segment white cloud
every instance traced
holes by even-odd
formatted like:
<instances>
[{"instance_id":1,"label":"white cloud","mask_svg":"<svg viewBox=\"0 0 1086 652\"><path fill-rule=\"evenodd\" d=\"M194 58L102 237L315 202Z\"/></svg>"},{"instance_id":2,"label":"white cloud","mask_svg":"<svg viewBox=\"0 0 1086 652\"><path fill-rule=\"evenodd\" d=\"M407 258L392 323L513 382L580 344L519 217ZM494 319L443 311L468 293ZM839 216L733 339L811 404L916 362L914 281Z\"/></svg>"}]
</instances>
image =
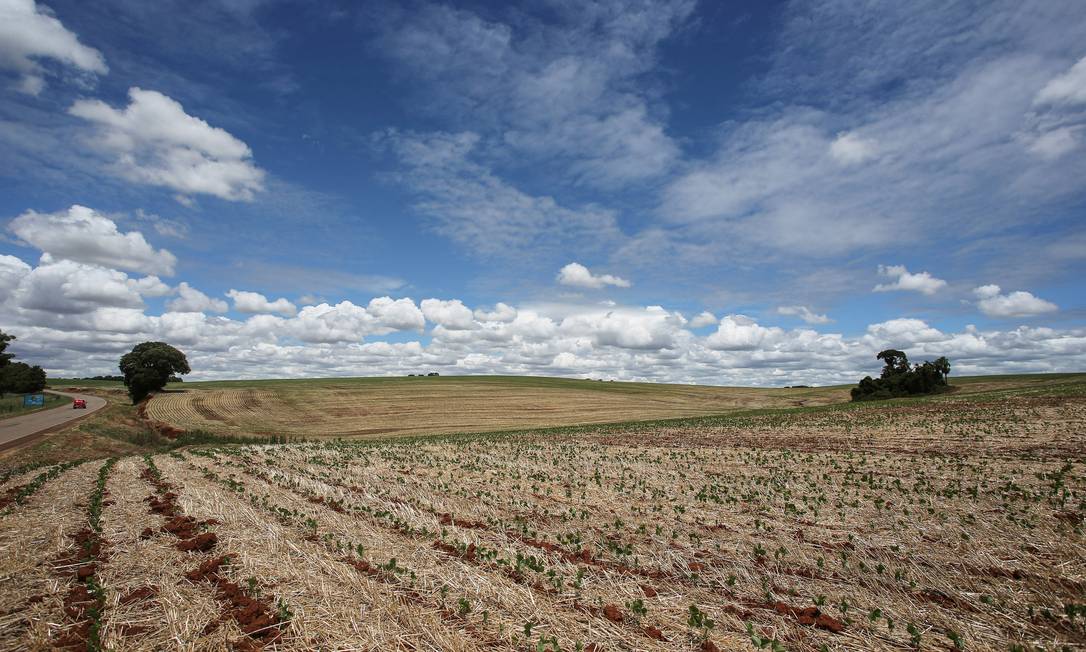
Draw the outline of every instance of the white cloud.
<instances>
[{"instance_id":1,"label":"white cloud","mask_svg":"<svg viewBox=\"0 0 1086 652\"><path fill-rule=\"evenodd\" d=\"M862 163L876 157L876 143L872 140L862 138L854 133L841 133L830 145L830 155L838 162L844 165L852 165Z\"/></svg>"},{"instance_id":2,"label":"white cloud","mask_svg":"<svg viewBox=\"0 0 1086 652\"><path fill-rule=\"evenodd\" d=\"M978 298L977 305L983 313L991 317L1002 318L1026 317L1039 315L1059 310L1057 305L1037 297L1026 291L1015 291L1002 295L1000 286L992 284L974 288L974 295Z\"/></svg>"},{"instance_id":3,"label":"white cloud","mask_svg":"<svg viewBox=\"0 0 1086 652\"><path fill-rule=\"evenodd\" d=\"M129 279L127 282L130 287L139 293L142 297L161 297L173 294L174 290L164 283L156 276L153 275L137 279Z\"/></svg>"},{"instance_id":4,"label":"white cloud","mask_svg":"<svg viewBox=\"0 0 1086 652\"><path fill-rule=\"evenodd\" d=\"M929 296L934 294L939 290L947 285L946 281L933 277L929 272L909 273L905 266L899 265L885 266L881 265L877 268L879 275L895 279L893 283L879 284L873 288L873 292L902 291L915 291Z\"/></svg>"},{"instance_id":5,"label":"white cloud","mask_svg":"<svg viewBox=\"0 0 1086 652\"><path fill-rule=\"evenodd\" d=\"M32 268L22 260L16 257L8 255L0 255L0 306L11 296L19 286L21 282L30 272Z\"/></svg>"},{"instance_id":6,"label":"white cloud","mask_svg":"<svg viewBox=\"0 0 1086 652\"><path fill-rule=\"evenodd\" d=\"M671 349L689 336L683 329L687 322L680 313L668 311L659 306L649 306L640 310L630 309L586 309L564 318L558 326L558 332L564 335L588 339L598 346L612 346L626 349L645 350Z\"/></svg>"},{"instance_id":7,"label":"white cloud","mask_svg":"<svg viewBox=\"0 0 1086 652\"><path fill-rule=\"evenodd\" d=\"M365 308L347 300L334 305L325 303L303 307L295 318L284 322L284 326L291 335L305 342L321 343L358 342L368 335L382 335L397 331L412 330L422 330L425 325L424 316L412 300L406 298L394 300L389 297L373 298Z\"/></svg>"},{"instance_id":8,"label":"white cloud","mask_svg":"<svg viewBox=\"0 0 1086 652\"><path fill-rule=\"evenodd\" d=\"M470 330L476 327L473 312L459 300L452 300L448 301L435 299L426 299L421 302L420 306L424 316L430 321L450 330Z\"/></svg>"},{"instance_id":9,"label":"white cloud","mask_svg":"<svg viewBox=\"0 0 1086 652\"><path fill-rule=\"evenodd\" d=\"M564 285L592 289L598 289L608 286L627 288L632 285L629 281L620 277L607 274L594 275L587 267L572 261L560 270L556 278L558 283Z\"/></svg>"},{"instance_id":10,"label":"white cloud","mask_svg":"<svg viewBox=\"0 0 1086 652\"><path fill-rule=\"evenodd\" d=\"M781 306L777 308L777 313L783 315L798 317L808 324L827 324L833 321L827 315L816 313L806 306L797 305L791 306Z\"/></svg>"},{"instance_id":11,"label":"white cloud","mask_svg":"<svg viewBox=\"0 0 1086 652\"><path fill-rule=\"evenodd\" d=\"M11 256L0 258L0 329L18 334L21 354L40 362L54 375L102 373L114 369L118 357L141 340L168 340L186 352L198 378L280 377L402 374L433 370L445 373L590 376L599 378L742 385L849 383L878 369L875 353L887 347L902 348L916 361L948 355L957 374L1073 370L1086 366L1086 331L1035 328L982 332L970 326L958 333L944 332L917 318L893 319L868 326L863 335L853 338L804 328L787 330L739 315L725 315L712 333L702 338L690 332L691 324L680 313L660 307L587 304L495 305L493 310L472 310L459 299L426 301L426 314L409 298L374 297L365 307L346 301L305 307L293 318L259 313L242 320L204 313L224 307L183 281L178 288L180 303L162 315L147 315L139 294L159 287L152 277L130 279L123 272L66 260L54 261L46 254L36 269ZM395 332L423 331L428 317L436 320L428 342L369 340ZM1004 296L997 287L984 287L977 293L988 299Z\"/></svg>"},{"instance_id":12,"label":"white cloud","mask_svg":"<svg viewBox=\"0 0 1086 652\"><path fill-rule=\"evenodd\" d=\"M681 27L695 7L693 0L639 1L631 2L551 3L546 21L524 18L506 23L486 19L472 11L432 3L386 19L381 50L427 84L427 98L418 104L440 107L440 117L448 121L463 117L491 124L496 138L518 156L529 155L544 162L556 161L573 182L612 187L660 176L673 166L680 150L664 130L664 112L654 109L654 93L636 81L653 70L658 45Z\"/></svg>"},{"instance_id":13,"label":"white cloud","mask_svg":"<svg viewBox=\"0 0 1086 652\"><path fill-rule=\"evenodd\" d=\"M717 331L709 335L706 339L706 344L710 349L731 351L740 350L752 350L771 347L785 337L785 332L777 327L763 327L752 319L742 315L727 315L720 319Z\"/></svg>"},{"instance_id":14,"label":"white cloud","mask_svg":"<svg viewBox=\"0 0 1086 652\"><path fill-rule=\"evenodd\" d=\"M197 289L192 287L186 282L181 282L177 287L178 298L174 299L167 303L167 308L173 312L215 312L222 313L228 311L228 306L225 301L212 298Z\"/></svg>"},{"instance_id":15,"label":"white cloud","mask_svg":"<svg viewBox=\"0 0 1086 652\"><path fill-rule=\"evenodd\" d=\"M1035 98L1035 104L1086 104L1086 56L1084 56L1069 69L1065 72L1051 79L1037 94Z\"/></svg>"},{"instance_id":16,"label":"white cloud","mask_svg":"<svg viewBox=\"0 0 1086 652\"><path fill-rule=\"evenodd\" d=\"M689 326L695 329L717 324L718 320L715 315L707 311L703 311L690 320Z\"/></svg>"},{"instance_id":17,"label":"white cloud","mask_svg":"<svg viewBox=\"0 0 1086 652\"><path fill-rule=\"evenodd\" d=\"M790 4L782 14L782 42L759 85L761 101L753 117L725 125L715 150L701 160L688 161L681 174L666 185L657 215L670 224L658 232L675 248L701 250L704 258L761 262L769 255L823 257L858 251L895 251L1005 232L1010 228L1068 219L1065 200L1081 198L1086 160L1081 132L1058 130L1083 125L1082 114L1069 115L1069 105L1034 104L1039 90L1067 67L1067 52L1081 56L1081 34L1086 27L1086 15L1071 3L992 2L979 9L947 2L919 14L904 4L884 1L857 3L816 0ZM1076 84L1053 84L1043 97L1077 98ZM836 155L863 165L832 165ZM1086 64L1074 68L1076 81Z\"/></svg>"},{"instance_id":18,"label":"white cloud","mask_svg":"<svg viewBox=\"0 0 1086 652\"><path fill-rule=\"evenodd\" d=\"M103 307L120 308L143 308L143 302L138 291L130 285L130 279L121 271L65 260L55 261L47 254L42 256L42 262L22 279L16 297L18 308L61 314L86 314Z\"/></svg>"},{"instance_id":19,"label":"white cloud","mask_svg":"<svg viewBox=\"0 0 1086 652\"><path fill-rule=\"evenodd\" d=\"M874 346L883 348L890 347L902 348L906 346L926 342L938 342L946 339L945 335L922 320L911 318L898 318L874 324L868 326L865 338Z\"/></svg>"},{"instance_id":20,"label":"white cloud","mask_svg":"<svg viewBox=\"0 0 1086 652\"><path fill-rule=\"evenodd\" d=\"M410 298L394 299L386 296L372 299L367 306L368 312L373 315L379 325L373 332L380 334L384 332L413 330L422 331L425 326L424 315Z\"/></svg>"},{"instance_id":21,"label":"white cloud","mask_svg":"<svg viewBox=\"0 0 1086 652\"><path fill-rule=\"evenodd\" d=\"M151 274L173 275L176 262L175 255L164 249L155 250L138 231L121 233L114 221L90 208L74 204L67 210L54 213L40 213L30 210L13 219L8 228L25 242L57 258Z\"/></svg>"},{"instance_id":22,"label":"white cloud","mask_svg":"<svg viewBox=\"0 0 1086 652\"><path fill-rule=\"evenodd\" d=\"M79 100L69 109L69 113L93 123L97 129L92 145L104 154L114 158L111 168L116 174L133 182L166 187L178 191L183 197L193 194L208 194L227 200L251 200L263 187L265 172L252 163L252 152L246 144L223 129L211 126L202 119L187 114L180 103L160 93L134 87L129 90L130 105L120 111L99 100Z\"/></svg>"},{"instance_id":23,"label":"white cloud","mask_svg":"<svg viewBox=\"0 0 1086 652\"><path fill-rule=\"evenodd\" d=\"M516 309L504 303L500 302L493 307L493 310L486 310L479 308L475 309L473 314L475 319L480 322L510 322L516 319L518 313Z\"/></svg>"},{"instance_id":24,"label":"white cloud","mask_svg":"<svg viewBox=\"0 0 1086 652\"><path fill-rule=\"evenodd\" d=\"M285 298L280 298L270 302L267 297L260 293L231 289L225 294L234 301L234 309L243 313L277 313L286 316L293 316L297 311L296 306Z\"/></svg>"},{"instance_id":25,"label":"white cloud","mask_svg":"<svg viewBox=\"0 0 1086 652\"><path fill-rule=\"evenodd\" d=\"M109 70L100 52L81 43L76 35L67 29L47 7L39 6L32 0L0 0L0 68L14 71L22 76L18 89L32 95L37 95L44 87L46 70L38 63L37 59L51 59L65 65L90 74L105 74Z\"/></svg>"}]
</instances>

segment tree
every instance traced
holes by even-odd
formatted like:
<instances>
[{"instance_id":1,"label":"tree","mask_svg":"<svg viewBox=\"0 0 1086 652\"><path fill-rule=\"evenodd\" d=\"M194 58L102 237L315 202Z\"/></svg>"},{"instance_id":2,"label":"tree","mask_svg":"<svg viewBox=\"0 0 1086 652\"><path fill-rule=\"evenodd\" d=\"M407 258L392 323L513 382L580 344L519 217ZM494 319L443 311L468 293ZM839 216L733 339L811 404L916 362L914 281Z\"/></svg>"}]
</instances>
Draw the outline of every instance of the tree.
<instances>
[{"instance_id":1,"label":"tree","mask_svg":"<svg viewBox=\"0 0 1086 652\"><path fill-rule=\"evenodd\" d=\"M13 335L6 334L2 331L0 331L0 368L7 366L15 355L11 354L5 353L9 342L17 338Z\"/></svg>"},{"instance_id":2,"label":"tree","mask_svg":"<svg viewBox=\"0 0 1086 652\"><path fill-rule=\"evenodd\" d=\"M42 391L46 384L46 374L40 366L31 366L22 362L10 362L0 368L0 396L7 392L28 394Z\"/></svg>"},{"instance_id":3,"label":"tree","mask_svg":"<svg viewBox=\"0 0 1086 652\"><path fill-rule=\"evenodd\" d=\"M937 370L943 377L945 382L946 377L950 374L951 366L949 360L945 357L940 357L934 361L934 365Z\"/></svg>"},{"instance_id":4,"label":"tree","mask_svg":"<svg viewBox=\"0 0 1086 652\"><path fill-rule=\"evenodd\" d=\"M186 374L192 372L183 352L163 342L144 342L135 346L131 352L124 355L120 360L119 366L124 376L124 381L134 405L138 403L148 396L151 392L161 390L173 374Z\"/></svg>"},{"instance_id":5,"label":"tree","mask_svg":"<svg viewBox=\"0 0 1086 652\"><path fill-rule=\"evenodd\" d=\"M10 342L17 338L0 330L0 397L9 392L16 393L31 393L40 392L46 386L46 375L40 366L31 366L21 362L12 362L14 355L5 352Z\"/></svg>"},{"instance_id":6,"label":"tree","mask_svg":"<svg viewBox=\"0 0 1086 652\"><path fill-rule=\"evenodd\" d=\"M884 361L885 365L881 374L881 378L886 379L896 375L907 373L910 369L908 359L905 353L901 351L892 349L888 349L877 353L876 359Z\"/></svg>"},{"instance_id":7,"label":"tree","mask_svg":"<svg viewBox=\"0 0 1086 652\"><path fill-rule=\"evenodd\" d=\"M893 349L888 349L878 353L876 358L885 362L880 378L874 379L869 376L865 377L851 391L852 401L878 400L906 396L926 394L944 391L947 385L947 376L950 370L950 361L945 357L941 357L933 362L927 361L911 367L905 352Z\"/></svg>"}]
</instances>

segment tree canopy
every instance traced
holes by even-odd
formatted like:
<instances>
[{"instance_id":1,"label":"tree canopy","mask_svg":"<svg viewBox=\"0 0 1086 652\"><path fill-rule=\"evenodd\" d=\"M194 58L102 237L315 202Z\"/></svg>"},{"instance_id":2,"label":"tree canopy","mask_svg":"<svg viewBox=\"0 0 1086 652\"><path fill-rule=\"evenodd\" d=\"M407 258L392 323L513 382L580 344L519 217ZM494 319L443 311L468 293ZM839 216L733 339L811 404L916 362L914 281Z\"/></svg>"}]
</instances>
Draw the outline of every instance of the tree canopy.
<instances>
[{"instance_id":1,"label":"tree canopy","mask_svg":"<svg viewBox=\"0 0 1086 652\"><path fill-rule=\"evenodd\" d=\"M46 384L46 374L40 366L34 366L21 362L12 362L0 368L0 396L8 392L25 394L41 392Z\"/></svg>"},{"instance_id":2,"label":"tree canopy","mask_svg":"<svg viewBox=\"0 0 1086 652\"><path fill-rule=\"evenodd\" d=\"M13 335L9 335L0 330L0 368L4 367L9 364L15 355L6 353L5 352L8 346L9 342L17 338Z\"/></svg>"},{"instance_id":3,"label":"tree canopy","mask_svg":"<svg viewBox=\"0 0 1086 652\"><path fill-rule=\"evenodd\" d=\"M32 366L22 362L12 362L14 355L5 352L10 342L17 338L0 330L0 397L7 393L31 393L40 392L46 386L46 374L40 366Z\"/></svg>"},{"instance_id":4,"label":"tree canopy","mask_svg":"<svg viewBox=\"0 0 1086 652\"><path fill-rule=\"evenodd\" d=\"M905 353L894 349L888 349L878 353L876 359L884 361L884 366L879 378L864 377L851 391L852 401L876 400L934 393L946 390L947 384L947 377L951 369L949 360L945 357L911 366Z\"/></svg>"},{"instance_id":5,"label":"tree canopy","mask_svg":"<svg viewBox=\"0 0 1086 652\"><path fill-rule=\"evenodd\" d=\"M154 391L161 390L174 374L187 374L191 371L184 353L164 342L144 342L135 346L131 352L121 357L119 365L124 377L124 382L134 404L141 401Z\"/></svg>"}]
</instances>

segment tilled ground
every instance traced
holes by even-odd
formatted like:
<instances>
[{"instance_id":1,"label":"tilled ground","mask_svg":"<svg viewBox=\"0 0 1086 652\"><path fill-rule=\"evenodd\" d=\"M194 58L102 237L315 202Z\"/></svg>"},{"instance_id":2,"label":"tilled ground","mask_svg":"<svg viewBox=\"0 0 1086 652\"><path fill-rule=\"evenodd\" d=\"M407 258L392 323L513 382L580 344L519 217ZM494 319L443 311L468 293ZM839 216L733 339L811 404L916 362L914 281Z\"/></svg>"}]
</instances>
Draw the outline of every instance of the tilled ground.
<instances>
[{"instance_id":1,"label":"tilled ground","mask_svg":"<svg viewBox=\"0 0 1086 652\"><path fill-rule=\"evenodd\" d=\"M63 471L0 513L0 648L56 647L83 629L108 649L617 650L818 649L1083 649L1086 645L1086 562L1083 519L1086 509L1086 404L1081 397L1016 397L758 417L711 426L449 439L367 444L330 443L192 450L149 458L124 458L106 470L96 461ZM92 495L102 472L99 550L83 550L73 565L72 535L94 525ZM67 615L65 598L101 587L87 608ZM0 490L29 485L41 470L11 476ZM79 577L78 567L93 563L93 582Z\"/></svg>"}]
</instances>

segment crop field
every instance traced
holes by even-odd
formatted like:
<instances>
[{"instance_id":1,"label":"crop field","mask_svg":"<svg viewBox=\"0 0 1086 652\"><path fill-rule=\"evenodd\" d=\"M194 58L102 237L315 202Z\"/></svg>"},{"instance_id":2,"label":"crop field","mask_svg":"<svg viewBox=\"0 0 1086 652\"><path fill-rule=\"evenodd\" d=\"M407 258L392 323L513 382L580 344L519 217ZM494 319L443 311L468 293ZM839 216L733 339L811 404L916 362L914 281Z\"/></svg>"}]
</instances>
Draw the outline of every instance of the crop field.
<instances>
[{"instance_id":1,"label":"crop field","mask_svg":"<svg viewBox=\"0 0 1086 652\"><path fill-rule=\"evenodd\" d=\"M154 397L147 408L149 417L191 430L204 430L227 434L280 435L314 437L367 437L427 433L475 432L707 415L758 407L788 407L834 403L847 400L847 388L780 389L733 388L520 377L423 377L419 378L379 378L211 383L187 383Z\"/></svg>"},{"instance_id":2,"label":"crop field","mask_svg":"<svg viewBox=\"0 0 1086 652\"><path fill-rule=\"evenodd\" d=\"M0 484L0 649L150 649L551 650L1080 650L1086 648L1086 381L1079 377L1030 389L996 390L887 404L765 411L663 424L593 426L500 434L370 441L210 447L13 471Z\"/></svg>"}]
</instances>

